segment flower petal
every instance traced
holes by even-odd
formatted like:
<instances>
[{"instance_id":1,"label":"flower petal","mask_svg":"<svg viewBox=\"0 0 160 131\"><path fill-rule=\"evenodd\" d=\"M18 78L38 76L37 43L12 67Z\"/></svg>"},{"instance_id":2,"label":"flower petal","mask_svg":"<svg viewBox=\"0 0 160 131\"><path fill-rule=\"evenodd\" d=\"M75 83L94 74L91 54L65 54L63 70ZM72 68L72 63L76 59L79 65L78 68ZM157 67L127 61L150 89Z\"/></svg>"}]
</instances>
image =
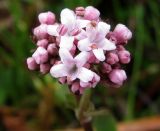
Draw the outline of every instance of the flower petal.
<instances>
[{"instance_id":1,"label":"flower petal","mask_svg":"<svg viewBox=\"0 0 160 131\"><path fill-rule=\"evenodd\" d=\"M91 83L87 82L84 82L80 81L80 85L82 88L86 88L91 87Z\"/></svg>"},{"instance_id":2,"label":"flower petal","mask_svg":"<svg viewBox=\"0 0 160 131\"><path fill-rule=\"evenodd\" d=\"M47 28L47 33L50 35L54 36L58 36L57 27L58 29L58 24L53 24L55 25L48 25Z\"/></svg>"},{"instance_id":3,"label":"flower petal","mask_svg":"<svg viewBox=\"0 0 160 131\"><path fill-rule=\"evenodd\" d=\"M86 27L86 32L88 37L90 41L96 41L94 40L98 38L96 36L97 34L97 27L92 25L90 22Z\"/></svg>"},{"instance_id":4,"label":"flower petal","mask_svg":"<svg viewBox=\"0 0 160 131\"><path fill-rule=\"evenodd\" d=\"M66 49L62 48L64 49L60 49L59 52L60 57L62 62L67 66L70 66L73 62L74 61L72 56L70 52Z\"/></svg>"},{"instance_id":5,"label":"flower petal","mask_svg":"<svg viewBox=\"0 0 160 131\"><path fill-rule=\"evenodd\" d=\"M90 55L89 52L84 52L84 51L80 53L73 59L77 62L76 63L77 67L82 67L88 60Z\"/></svg>"},{"instance_id":6,"label":"flower petal","mask_svg":"<svg viewBox=\"0 0 160 131\"><path fill-rule=\"evenodd\" d=\"M108 51L116 49L116 48L115 44L107 39L103 39L105 40L101 41L100 46L101 44L101 48L103 48L103 49Z\"/></svg>"},{"instance_id":7,"label":"flower petal","mask_svg":"<svg viewBox=\"0 0 160 131\"><path fill-rule=\"evenodd\" d=\"M53 77L57 78L67 76L67 70L65 69L67 69L65 65L63 64L59 64L52 66L52 68L50 69L50 73Z\"/></svg>"},{"instance_id":8,"label":"flower petal","mask_svg":"<svg viewBox=\"0 0 160 131\"><path fill-rule=\"evenodd\" d=\"M90 21L88 20L77 19L76 22L76 26L81 29L81 28L85 28L87 25L87 23L88 25Z\"/></svg>"},{"instance_id":9,"label":"flower petal","mask_svg":"<svg viewBox=\"0 0 160 131\"><path fill-rule=\"evenodd\" d=\"M103 61L105 60L105 56L103 50L104 49L97 48L99 49L94 49L93 52L95 56L98 60Z\"/></svg>"},{"instance_id":10,"label":"flower petal","mask_svg":"<svg viewBox=\"0 0 160 131\"><path fill-rule=\"evenodd\" d=\"M90 70L86 68L82 67L78 75L78 78L83 82L88 82L92 80L94 76L94 72L93 72Z\"/></svg>"},{"instance_id":11,"label":"flower petal","mask_svg":"<svg viewBox=\"0 0 160 131\"><path fill-rule=\"evenodd\" d=\"M61 36L60 43L60 48L64 48L70 50L71 50L71 49L73 46L74 37L69 36L71 37L67 36Z\"/></svg>"},{"instance_id":12,"label":"flower petal","mask_svg":"<svg viewBox=\"0 0 160 131\"><path fill-rule=\"evenodd\" d=\"M62 10L60 15L61 19L61 23L67 26L68 28L73 26L73 24L75 24L76 17L73 11L67 8Z\"/></svg>"},{"instance_id":13,"label":"flower petal","mask_svg":"<svg viewBox=\"0 0 160 131\"><path fill-rule=\"evenodd\" d=\"M74 37L78 40L80 40L85 39L87 36L86 32L82 29L81 29L79 34Z\"/></svg>"},{"instance_id":14,"label":"flower petal","mask_svg":"<svg viewBox=\"0 0 160 131\"><path fill-rule=\"evenodd\" d=\"M78 43L78 49L81 51L87 51L91 50L91 46L90 48L91 44L88 38L87 38L80 40Z\"/></svg>"},{"instance_id":15,"label":"flower petal","mask_svg":"<svg viewBox=\"0 0 160 131\"><path fill-rule=\"evenodd\" d=\"M109 31L111 27L110 25L104 22L100 22L99 21L98 25L97 29L98 27L98 32L102 34L103 34L104 38Z\"/></svg>"}]
</instances>

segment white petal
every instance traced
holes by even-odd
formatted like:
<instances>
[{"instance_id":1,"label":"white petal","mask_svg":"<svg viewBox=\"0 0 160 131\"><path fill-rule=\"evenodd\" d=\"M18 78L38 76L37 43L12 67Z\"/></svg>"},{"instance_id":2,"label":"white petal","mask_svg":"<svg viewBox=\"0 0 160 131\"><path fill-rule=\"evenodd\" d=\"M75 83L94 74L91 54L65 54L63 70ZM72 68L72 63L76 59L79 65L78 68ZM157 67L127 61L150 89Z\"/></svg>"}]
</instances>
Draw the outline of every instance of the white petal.
<instances>
[{"instance_id":1,"label":"white petal","mask_svg":"<svg viewBox=\"0 0 160 131\"><path fill-rule=\"evenodd\" d=\"M105 37L107 33L108 33L110 29L110 25L104 22L99 22L98 25L98 32L102 34L103 34L104 38Z\"/></svg>"},{"instance_id":2,"label":"white petal","mask_svg":"<svg viewBox=\"0 0 160 131\"><path fill-rule=\"evenodd\" d=\"M91 24L88 24L86 28L86 32L88 37L90 41L95 41L93 40L98 39L96 38L97 32L97 28Z\"/></svg>"},{"instance_id":3,"label":"white petal","mask_svg":"<svg viewBox=\"0 0 160 131\"><path fill-rule=\"evenodd\" d=\"M72 56L70 52L66 49L63 48L59 50L59 54L62 62L67 66L71 65L73 62L74 61Z\"/></svg>"},{"instance_id":4,"label":"white petal","mask_svg":"<svg viewBox=\"0 0 160 131\"><path fill-rule=\"evenodd\" d=\"M67 69L64 64L59 64L52 66L52 67L50 71L50 73L53 77L57 78L67 76L67 70L65 69Z\"/></svg>"},{"instance_id":5,"label":"white petal","mask_svg":"<svg viewBox=\"0 0 160 131\"><path fill-rule=\"evenodd\" d=\"M80 81L80 86L84 88L89 87L91 87L91 83L87 82L84 82Z\"/></svg>"},{"instance_id":6,"label":"white petal","mask_svg":"<svg viewBox=\"0 0 160 131\"><path fill-rule=\"evenodd\" d=\"M89 20L77 19L76 22L76 26L79 28L85 28L87 25L87 23L88 25L90 21Z\"/></svg>"},{"instance_id":7,"label":"white petal","mask_svg":"<svg viewBox=\"0 0 160 131\"><path fill-rule=\"evenodd\" d=\"M58 36L57 27L58 29L58 24L54 24L56 25L48 25L47 28L47 33L50 35L54 36Z\"/></svg>"},{"instance_id":8,"label":"white petal","mask_svg":"<svg viewBox=\"0 0 160 131\"><path fill-rule=\"evenodd\" d=\"M107 39L103 39L105 40L101 41L100 46L101 44L101 48L103 48L103 49L108 51L116 49L116 45L114 43Z\"/></svg>"},{"instance_id":9,"label":"white petal","mask_svg":"<svg viewBox=\"0 0 160 131\"><path fill-rule=\"evenodd\" d=\"M74 59L76 63L77 67L81 67L88 61L90 53L89 55L89 52L84 52L84 51L80 53L74 58Z\"/></svg>"},{"instance_id":10,"label":"white petal","mask_svg":"<svg viewBox=\"0 0 160 131\"><path fill-rule=\"evenodd\" d=\"M93 52L95 56L98 60L103 61L105 60L105 56L103 50L104 49L97 48L99 49L94 49Z\"/></svg>"},{"instance_id":11,"label":"white petal","mask_svg":"<svg viewBox=\"0 0 160 131\"><path fill-rule=\"evenodd\" d=\"M81 32L77 35L74 37L78 40L81 40L87 38L87 36L86 32L82 29L81 28Z\"/></svg>"},{"instance_id":12,"label":"white petal","mask_svg":"<svg viewBox=\"0 0 160 131\"><path fill-rule=\"evenodd\" d=\"M94 76L94 72L93 72L90 70L86 68L82 67L78 75L78 78L83 82L88 82L92 80Z\"/></svg>"},{"instance_id":13,"label":"white petal","mask_svg":"<svg viewBox=\"0 0 160 131\"><path fill-rule=\"evenodd\" d=\"M64 8L61 12L61 16L60 14L61 19L61 23L67 26L68 27L73 26L71 25L75 24L76 17L74 12L71 10L67 8L65 10Z\"/></svg>"},{"instance_id":14,"label":"white petal","mask_svg":"<svg viewBox=\"0 0 160 131\"><path fill-rule=\"evenodd\" d=\"M71 49L73 46L74 37L69 36L71 37L67 36L61 36L60 43L60 48L64 48L70 50L71 50Z\"/></svg>"},{"instance_id":15,"label":"white petal","mask_svg":"<svg viewBox=\"0 0 160 131\"><path fill-rule=\"evenodd\" d=\"M84 39L83 39L78 42L78 49L81 51L87 51L91 50L91 46L90 48L91 44L88 38Z\"/></svg>"}]
</instances>

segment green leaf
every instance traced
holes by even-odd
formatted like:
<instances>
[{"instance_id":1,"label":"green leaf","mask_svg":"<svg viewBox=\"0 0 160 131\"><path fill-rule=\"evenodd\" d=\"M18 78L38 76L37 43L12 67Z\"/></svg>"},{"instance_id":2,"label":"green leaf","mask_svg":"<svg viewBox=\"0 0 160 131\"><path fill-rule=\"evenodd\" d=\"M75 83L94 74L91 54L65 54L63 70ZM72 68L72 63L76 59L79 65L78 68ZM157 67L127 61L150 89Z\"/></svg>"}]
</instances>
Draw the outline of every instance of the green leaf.
<instances>
[{"instance_id":1,"label":"green leaf","mask_svg":"<svg viewBox=\"0 0 160 131\"><path fill-rule=\"evenodd\" d=\"M96 116L93 118L93 122L92 125L95 131L117 131L116 126L116 122L113 116L109 114L103 114L105 115L100 115Z\"/></svg>"}]
</instances>

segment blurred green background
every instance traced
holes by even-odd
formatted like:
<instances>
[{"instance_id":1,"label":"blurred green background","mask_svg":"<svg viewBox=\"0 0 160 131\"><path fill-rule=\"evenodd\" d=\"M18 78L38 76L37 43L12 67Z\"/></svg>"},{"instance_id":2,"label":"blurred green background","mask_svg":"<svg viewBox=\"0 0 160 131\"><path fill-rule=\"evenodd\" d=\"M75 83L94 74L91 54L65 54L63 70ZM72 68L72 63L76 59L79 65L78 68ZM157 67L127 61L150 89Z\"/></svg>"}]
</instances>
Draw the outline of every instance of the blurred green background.
<instances>
[{"instance_id":1,"label":"blurred green background","mask_svg":"<svg viewBox=\"0 0 160 131\"><path fill-rule=\"evenodd\" d=\"M128 26L131 30L133 34L133 38L126 47L132 54L132 62L124 68L127 72L128 80L123 87L117 89L109 87L99 86L92 90L92 101L94 102L96 110L101 108L109 110L116 121L124 121L131 120L148 116L156 116L160 114L160 36L160 0L100 0L0 0L0 130L6 130L4 126L9 120L5 116L5 114L9 113L22 117L27 125L35 130L39 128L44 129L51 129L71 127L78 127L79 125L72 109L75 105L75 99L66 86L61 85L48 75L44 76L36 72L32 72L27 69L25 61L28 56L31 56L32 50L35 46L32 42L32 30L37 24L37 17L40 12L47 11L49 10L54 12L58 17L61 10L67 7L73 9L78 6L85 6L92 5L99 9L101 13L101 17L105 20L110 22L113 28L118 23L122 23ZM36 124L39 125L37 128Z\"/></svg>"}]
</instances>

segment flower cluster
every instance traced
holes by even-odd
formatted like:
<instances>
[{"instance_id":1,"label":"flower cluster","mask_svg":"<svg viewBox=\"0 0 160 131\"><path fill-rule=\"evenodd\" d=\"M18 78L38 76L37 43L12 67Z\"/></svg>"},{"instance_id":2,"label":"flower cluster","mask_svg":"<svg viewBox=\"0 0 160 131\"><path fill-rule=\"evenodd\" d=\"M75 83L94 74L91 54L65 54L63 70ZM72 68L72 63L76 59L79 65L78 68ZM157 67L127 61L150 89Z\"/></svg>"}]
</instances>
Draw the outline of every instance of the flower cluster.
<instances>
[{"instance_id":1,"label":"flower cluster","mask_svg":"<svg viewBox=\"0 0 160 131\"><path fill-rule=\"evenodd\" d=\"M100 82L104 81L109 84L116 86L121 86L127 77L125 71L121 67L122 64L128 64L130 61L130 54L124 47L132 36L131 32L126 26L122 24L118 24L113 31L110 31L111 26L100 19L100 12L95 8L91 6L85 7L78 7L73 11L67 8L62 10L60 16L60 24L56 20L55 14L51 12L40 13L38 17L40 25L33 30L34 37L36 38L36 42L37 48L31 57L27 58L27 65L30 70L39 70L42 74L50 73L54 78L58 78L59 82L63 84L68 84L72 92L83 94L84 89L94 87Z\"/></svg>"}]
</instances>

